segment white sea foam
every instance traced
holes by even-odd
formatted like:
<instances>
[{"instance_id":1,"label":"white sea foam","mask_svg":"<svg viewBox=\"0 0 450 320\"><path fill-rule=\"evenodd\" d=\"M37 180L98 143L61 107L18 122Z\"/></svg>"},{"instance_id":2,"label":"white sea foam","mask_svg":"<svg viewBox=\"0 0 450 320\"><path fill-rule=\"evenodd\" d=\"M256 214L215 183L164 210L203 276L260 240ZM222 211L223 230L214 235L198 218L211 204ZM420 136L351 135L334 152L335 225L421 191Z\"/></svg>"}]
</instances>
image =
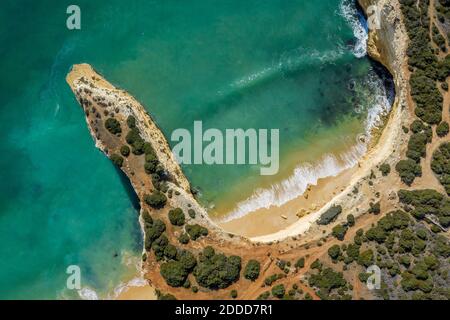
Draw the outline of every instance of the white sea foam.
<instances>
[{"instance_id":1,"label":"white sea foam","mask_svg":"<svg viewBox=\"0 0 450 320\"><path fill-rule=\"evenodd\" d=\"M77 291L81 299L86 300L100 300L96 291L88 287L85 287Z\"/></svg>"},{"instance_id":2,"label":"white sea foam","mask_svg":"<svg viewBox=\"0 0 450 320\"><path fill-rule=\"evenodd\" d=\"M278 61L272 65L235 81L231 85L232 90L246 88L260 82L277 75L299 70L311 66L328 63L334 63L345 54L345 51L340 47L336 50L321 52L317 50L300 47L294 50L291 50L282 54Z\"/></svg>"},{"instance_id":3,"label":"white sea foam","mask_svg":"<svg viewBox=\"0 0 450 320\"><path fill-rule=\"evenodd\" d=\"M361 16L355 6L354 1L350 0L342 0L340 4L339 10L339 14L345 18L352 28L354 35L357 40L353 50L354 55L358 58L364 57L367 53L367 49L368 33L367 26L363 24L361 20Z\"/></svg>"},{"instance_id":4,"label":"white sea foam","mask_svg":"<svg viewBox=\"0 0 450 320\"><path fill-rule=\"evenodd\" d=\"M142 275L139 277L134 278L129 281L124 283L120 283L114 290L112 295L109 295L107 299L115 299L122 293L128 290L129 288L134 287L142 287L148 284L148 282L144 279Z\"/></svg>"}]
</instances>

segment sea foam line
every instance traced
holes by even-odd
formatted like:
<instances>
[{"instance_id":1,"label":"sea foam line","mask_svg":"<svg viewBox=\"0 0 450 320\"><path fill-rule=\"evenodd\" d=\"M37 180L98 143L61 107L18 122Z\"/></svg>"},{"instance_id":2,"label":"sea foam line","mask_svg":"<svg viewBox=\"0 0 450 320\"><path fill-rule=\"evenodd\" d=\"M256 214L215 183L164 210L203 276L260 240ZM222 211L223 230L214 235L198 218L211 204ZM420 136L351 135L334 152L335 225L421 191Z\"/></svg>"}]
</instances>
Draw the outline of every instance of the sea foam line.
<instances>
[{"instance_id":1,"label":"sea foam line","mask_svg":"<svg viewBox=\"0 0 450 320\"><path fill-rule=\"evenodd\" d=\"M354 36L357 40L355 46L353 50L354 55L358 58L364 57L367 53L368 30L367 25L364 20L362 16L358 11L353 0L342 0L339 7L339 15L345 18L352 28Z\"/></svg>"}]
</instances>

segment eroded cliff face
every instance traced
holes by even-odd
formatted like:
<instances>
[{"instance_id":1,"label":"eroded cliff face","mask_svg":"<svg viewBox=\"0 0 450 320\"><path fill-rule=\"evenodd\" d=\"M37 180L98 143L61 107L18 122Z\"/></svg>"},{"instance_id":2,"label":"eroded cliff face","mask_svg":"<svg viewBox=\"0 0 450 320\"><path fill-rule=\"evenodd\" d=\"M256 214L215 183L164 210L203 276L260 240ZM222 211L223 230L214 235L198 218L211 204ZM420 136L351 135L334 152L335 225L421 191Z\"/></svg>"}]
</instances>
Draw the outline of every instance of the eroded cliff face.
<instances>
[{"instance_id":1,"label":"eroded cliff face","mask_svg":"<svg viewBox=\"0 0 450 320\"><path fill-rule=\"evenodd\" d=\"M400 3L396 0L357 0L364 10L369 19L377 19L377 13L379 13L379 29L369 29L368 52L371 57L384 65L391 73L396 80L400 81L402 76L402 68L405 64L405 57L408 39L405 28L402 22Z\"/></svg>"}]
</instances>

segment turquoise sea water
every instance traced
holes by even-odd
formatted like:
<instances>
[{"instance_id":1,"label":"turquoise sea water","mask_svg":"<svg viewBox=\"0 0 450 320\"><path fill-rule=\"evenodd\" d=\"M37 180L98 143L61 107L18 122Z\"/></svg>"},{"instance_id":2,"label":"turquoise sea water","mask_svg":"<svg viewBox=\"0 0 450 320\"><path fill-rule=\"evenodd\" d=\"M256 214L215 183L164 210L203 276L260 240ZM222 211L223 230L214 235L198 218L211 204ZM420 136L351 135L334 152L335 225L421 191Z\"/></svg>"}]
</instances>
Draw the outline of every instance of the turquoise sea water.
<instances>
[{"instance_id":1,"label":"turquoise sea water","mask_svg":"<svg viewBox=\"0 0 450 320\"><path fill-rule=\"evenodd\" d=\"M365 131L368 109L376 102L372 98L380 93L373 67L361 50L364 46L355 36L355 29L343 15L342 0L313 1L295 0L262 1L256 0L183 1L169 0L139 1L77 1L82 13L81 30L70 31L66 27L66 8L72 1L7 1L0 3L0 70L0 92L2 99L0 122L5 132L0 147L0 298L77 298L79 293L65 289L67 265L79 265L82 272L82 286L96 291L99 297L108 297L120 283L135 276L141 248L141 237L132 197L118 172L95 147L86 127L82 113L64 79L73 63L89 62L111 82L127 90L144 104L167 135L177 128L192 128L194 120L202 120L204 128L280 128L282 170L278 176L262 179L257 168L249 166L185 166L184 170L194 185L201 190L201 200L206 206L231 209L238 202L250 197L256 188L281 181L291 175L297 161L288 156L294 151L316 149L315 153L309 153L303 158L312 162L331 146L313 139L328 136L343 147L355 144L357 134ZM354 10L353 3L346 0L346 10ZM352 16L352 23L357 25L357 16Z\"/></svg>"}]
</instances>

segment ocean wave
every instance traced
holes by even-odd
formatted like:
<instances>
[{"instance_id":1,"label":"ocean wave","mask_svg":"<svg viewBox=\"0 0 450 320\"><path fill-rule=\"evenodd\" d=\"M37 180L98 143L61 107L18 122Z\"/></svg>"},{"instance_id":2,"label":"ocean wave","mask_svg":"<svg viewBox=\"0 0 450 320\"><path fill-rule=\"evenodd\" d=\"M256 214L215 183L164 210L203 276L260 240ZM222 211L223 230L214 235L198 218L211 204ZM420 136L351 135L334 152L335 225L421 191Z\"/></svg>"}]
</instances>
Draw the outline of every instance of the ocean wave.
<instances>
[{"instance_id":1,"label":"ocean wave","mask_svg":"<svg viewBox=\"0 0 450 320\"><path fill-rule=\"evenodd\" d=\"M339 7L339 14L346 19L346 20L352 28L354 36L357 40L353 50L354 55L358 58L364 57L367 53L368 29L363 16L358 11L353 0L342 0Z\"/></svg>"},{"instance_id":2,"label":"ocean wave","mask_svg":"<svg viewBox=\"0 0 450 320\"><path fill-rule=\"evenodd\" d=\"M129 288L134 287L142 287L149 284L148 283L143 277L143 274L141 276L134 278L129 281L124 283L120 283L113 291L113 293L109 295L107 299L115 299L120 296L120 294L128 290Z\"/></svg>"}]
</instances>

